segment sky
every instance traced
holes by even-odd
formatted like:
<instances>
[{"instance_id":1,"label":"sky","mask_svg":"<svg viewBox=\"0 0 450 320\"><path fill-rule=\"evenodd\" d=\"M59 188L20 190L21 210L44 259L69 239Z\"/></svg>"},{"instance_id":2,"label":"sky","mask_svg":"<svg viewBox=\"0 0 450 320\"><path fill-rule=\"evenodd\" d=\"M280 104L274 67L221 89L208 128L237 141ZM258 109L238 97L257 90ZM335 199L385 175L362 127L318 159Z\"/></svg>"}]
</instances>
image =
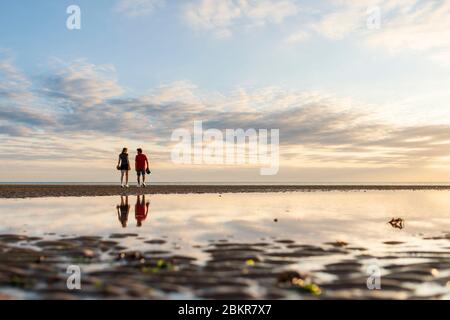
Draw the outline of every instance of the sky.
<instances>
[{"instance_id":1,"label":"sky","mask_svg":"<svg viewBox=\"0 0 450 320\"><path fill-rule=\"evenodd\" d=\"M116 161L122 147L128 147L133 158L137 147L142 147L149 157L153 173L152 181L165 182L363 182L450 182L450 18L450 2L435 0L319 0L185 0L46 0L38 1L0 1L0 182L108 182L117 180ZM176 163L171 154L177 144L172 135L180 129L194 132L194 121L201 121L204 128L224 132L228 129L279 129L279 170L273 175L260 175L260 163ZM74 24L73 16L80 21L80 28L67 28L67 20ZM79 17L67 9L73 4L80 9Z\"/></svg>"}]
</instances>

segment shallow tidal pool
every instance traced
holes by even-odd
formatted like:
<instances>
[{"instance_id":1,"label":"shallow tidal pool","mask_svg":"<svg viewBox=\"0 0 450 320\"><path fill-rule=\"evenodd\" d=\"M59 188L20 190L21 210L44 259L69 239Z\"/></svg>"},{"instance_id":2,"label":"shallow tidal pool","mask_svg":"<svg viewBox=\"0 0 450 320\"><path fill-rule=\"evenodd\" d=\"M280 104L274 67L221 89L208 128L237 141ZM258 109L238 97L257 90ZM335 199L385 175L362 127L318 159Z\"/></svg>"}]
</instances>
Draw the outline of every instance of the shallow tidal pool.
<instances>
[{"instance_id":1,"label":"shallow tidal pool","mask_svg":"<svg viewBox=\"0 0 450 320\"><path fill-rule=\"evenodd\" d=\"M299 298L450 298L450 193L442 191L353 191L349 192L313 192L218 194L200 194L62 198L14 199L0 200L0 242L2 249L1 261L17 268L14 256L43 255L40 266L48 264L61 282L51 283L37 272L29 275L24 271L20 281L10 281L17 274L9 274L4 266L0 280L0 292L15 298L128 298L134 295L141 298L278 298L282 299ZM87 275L87 290L79 292L67 291L64 287L64 266L78 262ZM382 290L368 290L366 281L373 273L374 267L379 269ZM312 290L310 284L315 284L320 291ZM131 290L118 290L129 285ZM31 250L27 254L18 250ZM108 285L111 292L104 292Z\"/></svg>"}]
</instances>

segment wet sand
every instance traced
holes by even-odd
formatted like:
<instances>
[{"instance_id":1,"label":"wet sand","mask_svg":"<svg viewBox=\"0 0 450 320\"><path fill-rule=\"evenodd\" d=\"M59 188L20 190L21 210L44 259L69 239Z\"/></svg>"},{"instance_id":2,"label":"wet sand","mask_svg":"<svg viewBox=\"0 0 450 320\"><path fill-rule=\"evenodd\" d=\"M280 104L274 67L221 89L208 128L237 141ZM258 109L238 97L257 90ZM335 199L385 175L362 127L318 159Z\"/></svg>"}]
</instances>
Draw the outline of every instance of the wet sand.
<instances>
[{"instance_id":1,"label":"wet sand","mask_svg":"<svg viewBox=\"0 0 450 320\"><path fill-rule=\"evenodd\" d=\"M135 186L130 186L130 188L122 188L117 185L6 185L0 185L0 198L28 198L51 197L76 197L99 196L130 195L155 194L179 194L226 193L256 193L283 192L346 191L396 190L450 190L450 186L434 185L300 185L198 185L150 185L145 188L139 188Z\"/></svg>"},{"instance_id":2,"label":"wet sand","mask_svg":"<svg viewBox=\"0 0 450 320\"><path fill-rule=\"evenodd\" d=\"M443 299L448 295L450 261L448 252L397 251L395 256L387 254L376 258L387 262L381 282L381 290L368 290L367 285L367 274L365 263L374 258L365 248L355 248L350 244L337 242L313 245L302 244L288 239L266 239L250 243L226 239L206 242L197 248L207 254L206 262L200 263L196 258L160 248L168 239L143 239L152 249L139 251L131 250L121 246L121 241L128 237L137 237L137 234L112 234L108 237L84 236L62 238L51 240L14 234L2 234L0 238L0 282L1 298L50 299L165 299L169 298L234 299ZM317 271L304 273L296 271L292 266L299 261L310 258L326 258L332 256L339 257L336 263L326 263ZM69 290L66 285L68 265L78 265L82 272L82 290ZM419 288L424 285L431 286L434 290L421 295ZM329 275L329 280L324 281L315 276L319 273ZM399 262L400 258L416 258L414 262ZM443 234L441 240L450 240L450 234Z\"/></svg>"}]
</instances>

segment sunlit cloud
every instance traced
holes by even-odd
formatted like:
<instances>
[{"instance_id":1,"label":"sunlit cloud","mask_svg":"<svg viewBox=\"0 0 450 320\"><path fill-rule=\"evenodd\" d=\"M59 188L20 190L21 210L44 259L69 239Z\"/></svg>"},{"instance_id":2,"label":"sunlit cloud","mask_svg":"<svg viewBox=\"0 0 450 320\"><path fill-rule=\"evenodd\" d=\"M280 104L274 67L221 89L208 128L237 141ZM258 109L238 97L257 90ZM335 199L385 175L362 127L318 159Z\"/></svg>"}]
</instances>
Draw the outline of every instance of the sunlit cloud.
<instances>
[{"instance_id":1,"label":"sunlit cloud","mask_svg":"<svg viewBox=\"0 0 450 320\"><path fill-rule=\"evenodd\" d=\"M309 166L333 165L356 166L403 166L435 164L438 157L444 159L450 152L450 125L432 125L398 126L385 124L373 118L364 108L330 94L272 87L253 89L239 88L229 93L207 92L187 81L178 81L164 84L150 90L148 94L131 96L119 85L113 66L98 66L81 60L65 64L63 68L48 68L54 72L39 76L36 83L30 84L25 75L17 73L11 61L0 64L12 80L6 83L14 84L14 79L27 84L26 88L34 87L33 94L35 99L48 101L55 111L44 115L27 111L19 105L15 108L6 108L2 105L0 116L9 125L0 127L0 134L5 135L0 150L11 161L11 150L22 150L18 159L22 160L25 152L29 160L44 161L63 159L78 161L109 158L111 151L125 144L150 144L155 158L162 162L168 162L171 131L180 128L191 129L194 121L203 121L205 129L212 128L223 130L230 128L279 128L283 162L293 166L297 163ZM4 95L2 102L14 101L14 95ZM30 152L26 152L30 145L36 146ZM32 135L24 127L34 131Z\"/></svg>"},{"instance_id":2,"label":"sunlit cloud","mask_svg":"<svg viewBox=\"0 0 450 320\"><path fill-rule=\"evenodd\" d=\"M365 41L372 47L385 49L394 54L405 52L416 52L420 54L425 54L429 58L448 65L450 60L448 55L450 44L450 22L448 18L450 14L450 3L447 1L409 1L406 6L404 1L399 3L404 5L395 7L383 13L384 20L382 28L377 32L371 33Z\"/></svg>"},{"instance_id":3,"label":"sunlit cloud","mask_svg":"<svg viewBox=\"0 0 450 320\"><path fill-rule=\"evenodd\" d=\"M390 54L413 53L424 54L431 60L446 66L450 65L449 53L450 41L450 22L448 18L450 14L450 3L446 1L400 0L367 0L361 1L339 0L328 0L329 6L317 9L320 14L318 19L311 21L306 21L299 26L300 30L287 37L295 40L295 35L300 31L300 39L307 38L306 34L317 34L333 41L341 40L351 37L360 43L364 44L371 50L382 50ZM374 30L368 28L367 23L374 8L379 10L380 26Z\"/></svg>"},{"instance_id":4,"label":"sunlit cloud","mask_svg":"<svg viewBox=\"0 0 450 320\"><path fill-rule=\"evenodd\" d=\"M91 107L101 103L108 99L123 94L123 89L118 85L114 67L110 65L94 65L82 60L78 60L69 64L59 61L55 61L51 67L55 71L51 74L44 76L44 80L42 92L49 97L62 100L68 103L75 108Z\"/></svg>"},{"instance_id":5,"label":"sunlit cloud","mask_svg":"<svg viewBox=\"0 0 450 320\"><path fill-rule=\"evenodd\" d=\"M184 168L170 163L171 133L178 128L192 130L194 121L202 121L205 129L280 129L281 166L296 170L311 168L310 172L301 171L303 175L321 176L330 170L363 174L364 168L379 169L386 173L401 172L413 175L415 169L446 168L450 152L450 120L446 103L450 97L445 88L449 81L442 66L450 66L450 4L445 1L401 0L338 0L314 1L286 0L193 0L170 3L160 0L120 0L106 6L106 14L127 17L122 30L137 32L135 38L112 31L119 51L113 55L107 41L97 41L106 47L99 49L94 33L82 34L86 42L78 42L80 33L57 34L62 38L70 36L73 52L40 50L33 58L19 52L0 51L0 158L8 163L27 161L36 168L73 165L78 168L92 162L97 170L110 170L110 163L123 146L134 148L141 146L151 151L153 164L179 172ZM378 8L381 14L380 28L370 29L367 24L371 9ZM160 27L168 33L148 32L147 27ZM83 9L103 10L105 5ZM26 42L17 27L18 40ZM152 15L161 14L161 19L152 19ZM52 54L60 54L61 59L51 58Z\"/></svg>"},{"instance_id":6,"label":"sunlit cloud","mask_svg":"<svg viewBox=\"0 0 450 320\"><path fill-rule=\"evenodd\" d=\"M310 38L310 34L309 33L302 30L300 30L288 36L285 41L290 44L295 44L303 42Z\"/></svg>"},{"instance_id":7,"label":"sunlit cloud","mask_svg":"<svg viewBox=\"0 0 450 320\"><path fill-rule=\"evenodd\" d=\"M31 85L31 83L21 71L17 69L12 58L8 56L0 56L0 98L5 98L15 102L21 105L28 103L32 99L32 95L29 90Z\"/></svg>"},{"instance_id":8,"label":"sunlit cloud","mask_svg":"<svg viewBox=\"0 0 450 320\"><path fill-rule=\"evenodd\" d=\"M245 27L262 26L268 24L277 24L283 22L287 17L294 16L299 10L297 3L291 0L198 0L188 4L185 8L184 16L187 23L194 28L198 30L204 30L212 32L217 38L226 38L231 37L235 28L245 26Z\"/></svg>"}]
</instances>

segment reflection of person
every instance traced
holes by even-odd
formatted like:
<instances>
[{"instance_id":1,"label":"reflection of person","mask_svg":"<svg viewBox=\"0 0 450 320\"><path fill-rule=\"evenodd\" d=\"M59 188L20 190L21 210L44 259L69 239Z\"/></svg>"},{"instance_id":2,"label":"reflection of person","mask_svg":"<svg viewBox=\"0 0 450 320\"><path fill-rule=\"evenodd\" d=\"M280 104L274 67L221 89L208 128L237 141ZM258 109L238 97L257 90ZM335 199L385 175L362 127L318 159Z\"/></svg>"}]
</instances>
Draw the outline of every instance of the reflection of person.
<instances>
[{"instance_id":1,"label":"reflection of person","mask_svg":"<svg viewBox=\"0 0 450 320\"><path fill-rule=\"evenodd\" d=\"M137 201L135 207L135 218L137 222L137 227L141 227L142 226L142 222L146 219L148 213L150 202L146 202L145 199L145 195L142 195L142 201L139 195L137 197Z\"/></svg>"},{"instance_id":2,"label":"reflection of person","mask_svg":"<svg viewBox=\"0 0 450 320\"><path fill-rule=\"evenodd\" d=\"M119 156L117 167L117 169L121 171L121 187L129 187L128 182L128 173L130 169L130 165L128 155L127 148L123 148L122 152ZM124 182L124 176L125 178L125 185Z\"/></svg>"},{"instance_id":3,"label":"reflection of person","mask_svg":"<svg viewBox=\"0 0 450 320\"><path fill-rule=\"evenodd\" d=\"M146 171L147 170L149 169L149 165L147 157L143 152L141 148L138 148L137 151L138 153L135 158L135 169L137 173L137 176L138 186L146 187L145 181L145 177ZM142 185L141 182L141 174L142 176Z\"/></svg>"},{"instance_id":4,"label":"reflection of person","mask_svg":"<svg viewBox=\"0 0 450 320\"><path fill-rule=\"evenodd\" d=\"M128 203L128 196L121 196L121 201L120 205L117 205L116 207L118 215L119 222L120 222L123 228L126 228L130 209L130 205ZM125 201L124 199L125 197Z\"/></svg>"}]
</instances>

